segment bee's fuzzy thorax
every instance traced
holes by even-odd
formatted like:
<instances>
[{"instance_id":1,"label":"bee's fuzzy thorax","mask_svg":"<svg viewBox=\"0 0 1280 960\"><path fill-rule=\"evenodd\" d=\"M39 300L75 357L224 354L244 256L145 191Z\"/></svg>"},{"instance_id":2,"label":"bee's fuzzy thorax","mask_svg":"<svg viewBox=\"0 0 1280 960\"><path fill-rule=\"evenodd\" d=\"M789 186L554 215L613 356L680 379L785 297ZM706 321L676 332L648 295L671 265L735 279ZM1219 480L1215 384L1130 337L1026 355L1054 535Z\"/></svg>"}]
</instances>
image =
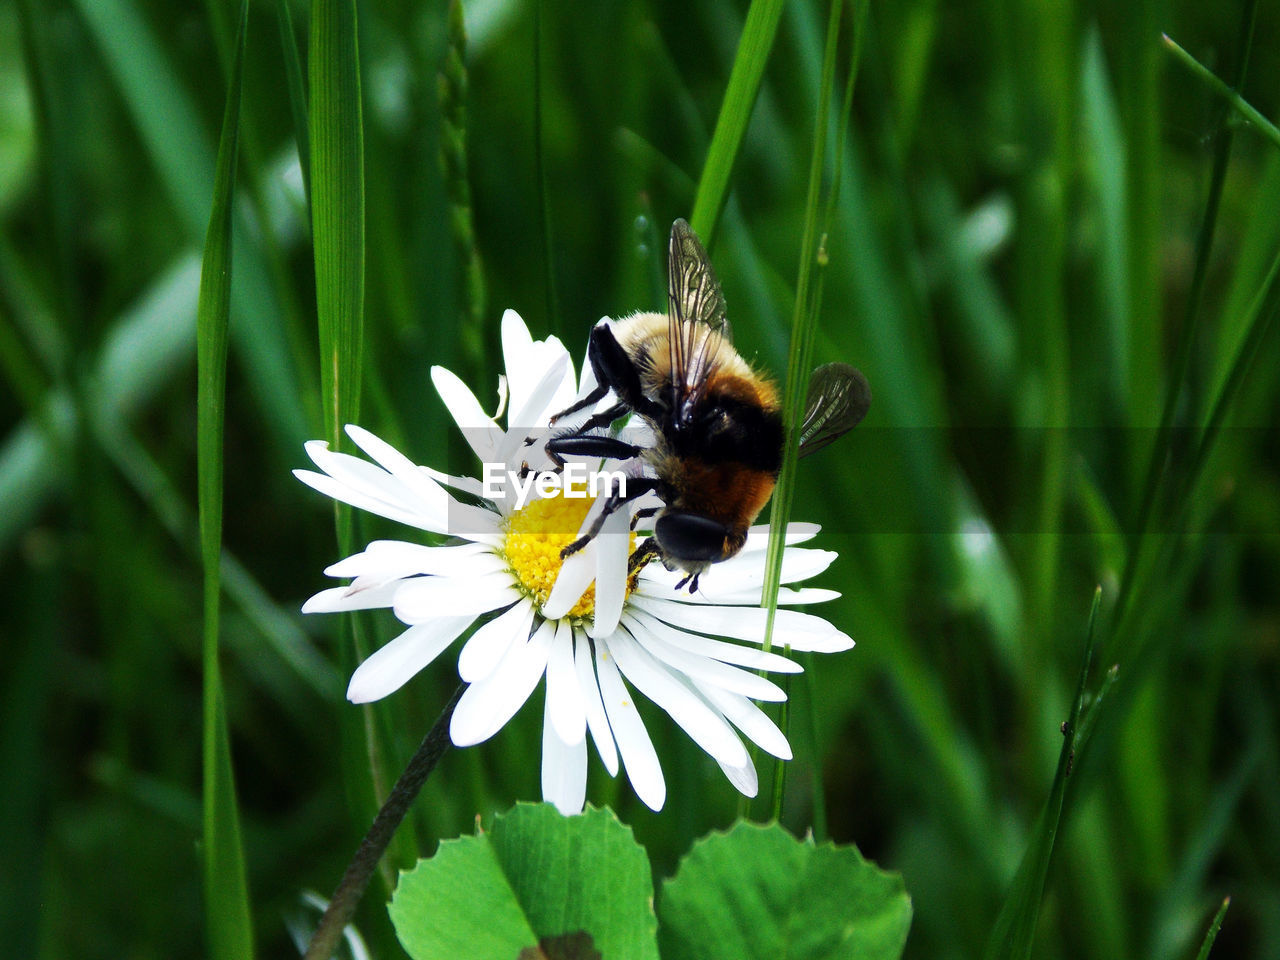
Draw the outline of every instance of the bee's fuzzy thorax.
<instances>
[{"instance_id":1,"label":"bee's fuzzy thorax","mask_svg":"<svg viewBox=\"0 0 1280 960\"><path fill-rule=\"evenodd\" d=\"M619 344L636 362L647 392L654 396L660 396L665 386L671 382L669 334L670 320L667 315L653 312L640 312L608 322ZM776 386L768 376L754 369L734 348L730 341L713 332L700 330L694 342L699 345L703 337L715 336L714 351L709 359L706 374L709 389L723 389L745 402L750 402L770 411L780 409L780 402Z\"/></svg>"}]
</instances>

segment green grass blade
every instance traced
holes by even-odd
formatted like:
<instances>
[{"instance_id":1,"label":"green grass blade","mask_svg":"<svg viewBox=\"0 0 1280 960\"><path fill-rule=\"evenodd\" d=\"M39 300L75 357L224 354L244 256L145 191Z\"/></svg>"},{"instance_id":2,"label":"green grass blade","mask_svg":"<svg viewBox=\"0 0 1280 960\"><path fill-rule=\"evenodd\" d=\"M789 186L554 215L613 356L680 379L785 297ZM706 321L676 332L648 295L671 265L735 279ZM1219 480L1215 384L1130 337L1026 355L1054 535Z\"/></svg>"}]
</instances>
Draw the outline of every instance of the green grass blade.
<instances>
[{"instance_id":1,"label":"green grass blade","mask_svg":"<svg viewBox=\"0 0 1280 960\"><path fill-rule=\"evenodd\" d=\"M689 222L708 249L712 245L717 224L727 198L730 178L753 109L784 5L782 0L753 0L749 9L712 139L703 168Z\"/></svg>"},{"instance_id":2,"label":"green grass blade","mask_svg":"<svg viewBox=\"0 0 1280 960\"><path fill-rule=\"evenodd\" d=\"M1205 208L1196 239L1195 263L1171 378L1168 384L1155 444L1147 466L1139 507L1140 512L1129 554L1117 610L1123 613L1130 595L1129 590L1144 542L1141 538L1148 531L1153 520L1159 485L1168 456L1172 435L1170 431L1188 373L1199 326L1205 283L1232 146L1234 130L1224 108L1216 123L1214 160ZM1243 16L1234 90L1242 89L1246 77L1257 3L1251 2Z\"/></svg>"},{"instance_id":3,"label":"green grass blade","mask_svg":"<svg viewBox=\"0 0 1280 960\"><path fill-rule=\"evenodd\" d=\"M989 960L1000 960L1030 957L1041 902L1063 810L1068 777L1074 760L1077 737L1093 651L1096 619L1101 598L1101 586L1095 590L1088 624L1086 646L1070 715L1063 729L1063 741L1049 797L1039 819L1035 833L1025 853L997 919L984 955Z\"/></svg>"},{"instance_id":4,"label":"green grass blade","mask_svg":"<svg viewBox=\"0 0 1280 960\"><path fill-rule=\"evenodd\" d=\"M128 0L79 0L77 7L99 47L142 138L159 177L192 239L202 236L210 198L209 183L215 165L208 137L167 58L163 48L133 3Z\"/></svg>"},{"instance_id":5,"label":"green grass blade","mask_svg":"<svg viewBox=\"0 0 1280 960\"><path fill-rule=\"evenodd\" d=\"M215 166L212 145L180 73L133 0L75 0L75 5L102 56L143 143L145 158L152 166L178 216L184 234L193 247L204 241ZM272 292L269 272L251 232L242 221L237 226L238 245L242 252L233 299L237 310L258 320L256 324L236 324L237 348L260 399L265 421L273 427L278 443L300 444L306 435L299 388L286 354L280 311Z\"/></svg>"},{"instance_id":6,"label":"green grass blade","mask_svg":"<svg viewBox=\"0 0 1280 960\"><path fill-rule=\"evenodd\" d=\"M1230 905L1231 899L1228 895L1223 901L1216 913L1207 930L1196 960L1207 960L1213 945L1220 930L1227 911Z\"/></svg>"},{"instance_id":7,"label":"green grass blade","mask_svg":"<svg viewBox=\"0 0 1280 960\"><path fill-rule=\"evenodd\" d=\"M242 77L249 0L243 0L217 163L212 208L204 253L197 313L198 410L197 423L200 533L204 580L203 705L203 842L206 931L212 960L235 960L252 957L253 939L248 892L219 663L219 628L222 513L224 398L232 264L232 230Z\"/></svg>"},{"instance_id":8,"label":"green grass blade","mask_svg":"<svg viewBox=\"0 0 1280 960\"><path fill-rule=\"evenodd\" d=\"M1097 326L1093 328L1100 334L1100 369L1086 386L1095 399L1112 407L1125 422L1129 422L1127 385L1132 382L1130 330L1131 318L1130 218L1126 171L1128 162L1120 114L1103 51L1102 38L1096 30L1090 30L1085 40L1081 66L1080 105L1082 136L1088 147L1086 168L1090 185L1089 202L1096 208L1098 224L1098 263Z\"/></svg>"},{"instance_id":9,"label":"green grass blade","mask_svg":"<svg viewBox=\"0 0 1280 960\"><path fill-rule=\"evenodd\" d=\"M865 21L866 3L855 5L855 35L838 129L835 163L837 172L828 197L819 238L822 174L827 152L826 143L830 120L830 99L834 84L842 4L834 1L830 8L810 162L809 181L782 415L793 438L801 420L810 377L810 365L822 298L822 270L828 259L824 242L838 199L846 130L852 111L854 85L861 48L861 31ZM768 611L764 647L770 647L776 609L786 528L794 492L798 450L794 443L787 443L770 514L770 538L766 559L763 604ZM785 765L775 765L772 807L773 819L780 817L785 786ZM784 705L780 716L783 732L787 732L790 713Z\"/></svg>"},{"instance_id":10,"label":"green grass blade","mask_svg":"<svg viewBox=\"0 0 1280 960\"><path fill-rule=\"evenodd\" d=\"M289 94L290 112L294 130L294 137L298 152L305 197L309 208L311 204L311 174L310 141L305 82L288 0L277 0L276 7Z\"/></svg>"},{"instance_id":11,"label":"green grass blade","mask_svg":"<svg viewBox=\"0 0 1280 960\"><path fill-rule=\"evenodd\" d=\"M545 88L542 79L543 72L544 20L543 0L535 0L533 7L533 54L533 81L535 174L539 215L541 223L544 253L544 294L548 328L553 334L562 335L562 330L555 276L554 241L547 192L547 176L545 166L544 105Z\"/></svg>"},{"instance_id":12,"label":"green grass blade","mask_svg":"<svg viewBox=\"0 0 1280 960\"><path fill-rule=\"evenodd\" d=\"M1231 107L1275 145L1280 147L1280 130L1251 105L1238 93L1205 67L1174 40L1166 34L1162 36L1165 47L1174 58L1208 85L1211 90L1226 101Z\"/></svg>"},{"instance_id":13,"label":"green grass blade","mask_svg":"<svg viewBox=\"0 0 1280 960\"><path fill-rule=\"evenodd\" d=\"M810 159L809 181L783 403L783 416L792 437L803 413L803 399L808 386L810 361L817 316L809 297L809 287L817 261L818 225L822 172L826 156L826 136L829 126L830 93L834 77L841 4L832 0ZM769 649L780 576L786 523L790 510L798 452L795 443L788 443L772 501L770 515L771 530L763 596L771 612L765 634L765 650Z\"/></svg>"},{"instance_id":14,"label":"green grass blade","mask_svg":"<svg viewBox=\"0 0 1280 960\"><path fill-rule=\"evenodd\" d=\"M54 68L56 61L50 40L53 12L46 6L37 6L33 0L19 0L17 11L39 152L39 179L48 218L44 227L48 258L55 272L56 280L52 293L57 313L64 329L79 317L80 308L73 256L76 213L73 203L73 163L71 159L71 143L76 134L68 123L65 102Z\"/></svg>"},{"instance_id":15,"label":"green grass blade","mask_svg":"<svg viewBox=\"0 0 1280 960\"><path fill-rule=\"evenodd\" d=\"M365 203L362 96L357 34L357 15L354 0L314 0L312 7L309 62L313 232L321 372L322 401L327 439L337 448L343 425L356 420L359 405L365 270Z\"/></svg>"},{"instance_id":16,"label":"green grass blade","mask_svg":"<svg viewBox=\"0 0 1280 960\"><path fill-rule=\"evenodd\" d=\"M1195 492L1231 409L1280 309L1280 254L1278 254L1251 309L1247 332L1236 353L1225 379L1218 385L1209 408L1209 413L1180 497L1179 519L1173 529L1182 529L1181 522L1196 501Z\"/></svg>"}]
</instances>

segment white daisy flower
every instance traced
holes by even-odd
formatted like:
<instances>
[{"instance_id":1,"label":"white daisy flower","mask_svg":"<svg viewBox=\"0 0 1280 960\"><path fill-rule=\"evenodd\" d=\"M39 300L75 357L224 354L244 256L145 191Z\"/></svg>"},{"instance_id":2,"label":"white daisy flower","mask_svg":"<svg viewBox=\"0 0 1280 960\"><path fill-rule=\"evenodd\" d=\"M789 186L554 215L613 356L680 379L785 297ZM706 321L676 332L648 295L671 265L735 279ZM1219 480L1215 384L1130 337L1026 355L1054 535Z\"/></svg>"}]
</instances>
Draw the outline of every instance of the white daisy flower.
<instances>
[{"instance_id":1,"label":"white daisy flower","mask_svg":"<svg viewBox=\"0 0 1280 960\"><path fill-rule=\"evenodd\" d=\"M586 530L604 499L529 488L521 497L518 478L551 465L541 448L550 418L595 386L588 365L577 385L570 356L556 337L534 342L519 315L507 310L502 322L507 428L498 425L457 377L440 366L430 372L439 395L483 465L486 481L507 470L516 475L500 486L419 466L366 430L348 425L347 434L371 460L332 451L320 440L305 445L319 471L295 470L299 479L334 499L448 539L442 546L382 539L325 570L351 583L318 592L303 606L303 612L332 612L388 607L408 628L365 660L351 677L347 698L361 704L395 692L474 626L458 657L458 673L467 686L452 716L450 734L455 746L479 744L499 732L546 676L542 761L542 795L567 815L581 811L585 798L588 733L605 768L616 777L620 761L639 798L654 811L664 806L664 775L627 683L667 712L748 797L757 794L757 776L741 734L778 759L792 757L785 735L754 702L785 700L783 689L754 671L800 672L799 664L762 648L766 613L761 607L768 527L753 527L741 553L709 570L693 595L674 589L680 574L653 563L628 576L627 562L637 543L630 521L643 498L609 515L597 537L564 561L559 552ZM819 616L779 608L771 642L781 650L833 652L851 648L854 641ZM782 573L784 584L808 579L829 567L835 553L794 546L815 536L817 525L796 523L789 526ZM783 588L779 606L820 602L839 596L831 590Z\"/></svg>"}]
</instances>

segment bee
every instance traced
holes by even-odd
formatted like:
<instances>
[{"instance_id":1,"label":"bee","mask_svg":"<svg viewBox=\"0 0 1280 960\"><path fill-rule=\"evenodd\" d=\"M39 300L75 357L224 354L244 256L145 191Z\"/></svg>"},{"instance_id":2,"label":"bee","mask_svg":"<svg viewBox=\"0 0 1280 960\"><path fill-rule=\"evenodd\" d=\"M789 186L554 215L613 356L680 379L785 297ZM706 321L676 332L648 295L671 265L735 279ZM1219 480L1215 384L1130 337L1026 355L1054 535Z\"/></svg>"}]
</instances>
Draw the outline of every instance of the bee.
<instances>
[{"instance_id":1,"label":"bee","mask_svg":"<svg viewBox=\"0 0 1280 960\"><path fill-rule=\"evenodd\" d=\"M597 535L606 517L626 502L653 491L664 505L636 512L638 517L656 515L652 535L631 555L631 571L657 556L669 570L682 569L687 574L676 587L696 591L699 577L711 564L729 559L742 550L749 528L770 498L780 470L786 436L777 387L735 351L721 288L702 243L683 219L672 225L669 245L667 314L641 312L619 320L603 320L592 329L587 355L597 382L596 388L551 420L555 421L598 404L611 389L618 402L544 444L548 457L560 468L568 454L641 461L652 471L627 482L625 493L612 492L589 530L562 551L563 558L579 551ZM801 458L836 440L863 419L872 398L868 382L859 371L845 363L829 363L813 372L798 439ZM598 431L632 412L646 421L654 437L652 447L642 447Z\"/></svg>"}]
</instances>

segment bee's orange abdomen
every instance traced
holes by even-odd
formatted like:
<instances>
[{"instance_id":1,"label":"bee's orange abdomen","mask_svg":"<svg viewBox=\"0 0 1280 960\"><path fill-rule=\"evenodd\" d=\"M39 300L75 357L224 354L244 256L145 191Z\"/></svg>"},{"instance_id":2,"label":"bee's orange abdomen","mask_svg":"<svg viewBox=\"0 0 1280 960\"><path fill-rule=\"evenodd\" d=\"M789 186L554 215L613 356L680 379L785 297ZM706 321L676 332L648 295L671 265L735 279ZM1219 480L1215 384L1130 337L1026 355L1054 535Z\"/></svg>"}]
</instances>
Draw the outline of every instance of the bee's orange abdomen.
<instances>
[{"instance_id":1,"label":"bee's orange abdomen","mask_svg":"<svg viewBox=\"0 0 1280 960\"><path fill-rule=\"evenodd\" d=\"M777 478L771 472L747 468L739 463L711 463L695 458L685 458L681 465L682 475L678 488L680 492L678 507L716 519L732 530L744 530L752 524L770 498Z\"/></svg>"}]
</instances>

